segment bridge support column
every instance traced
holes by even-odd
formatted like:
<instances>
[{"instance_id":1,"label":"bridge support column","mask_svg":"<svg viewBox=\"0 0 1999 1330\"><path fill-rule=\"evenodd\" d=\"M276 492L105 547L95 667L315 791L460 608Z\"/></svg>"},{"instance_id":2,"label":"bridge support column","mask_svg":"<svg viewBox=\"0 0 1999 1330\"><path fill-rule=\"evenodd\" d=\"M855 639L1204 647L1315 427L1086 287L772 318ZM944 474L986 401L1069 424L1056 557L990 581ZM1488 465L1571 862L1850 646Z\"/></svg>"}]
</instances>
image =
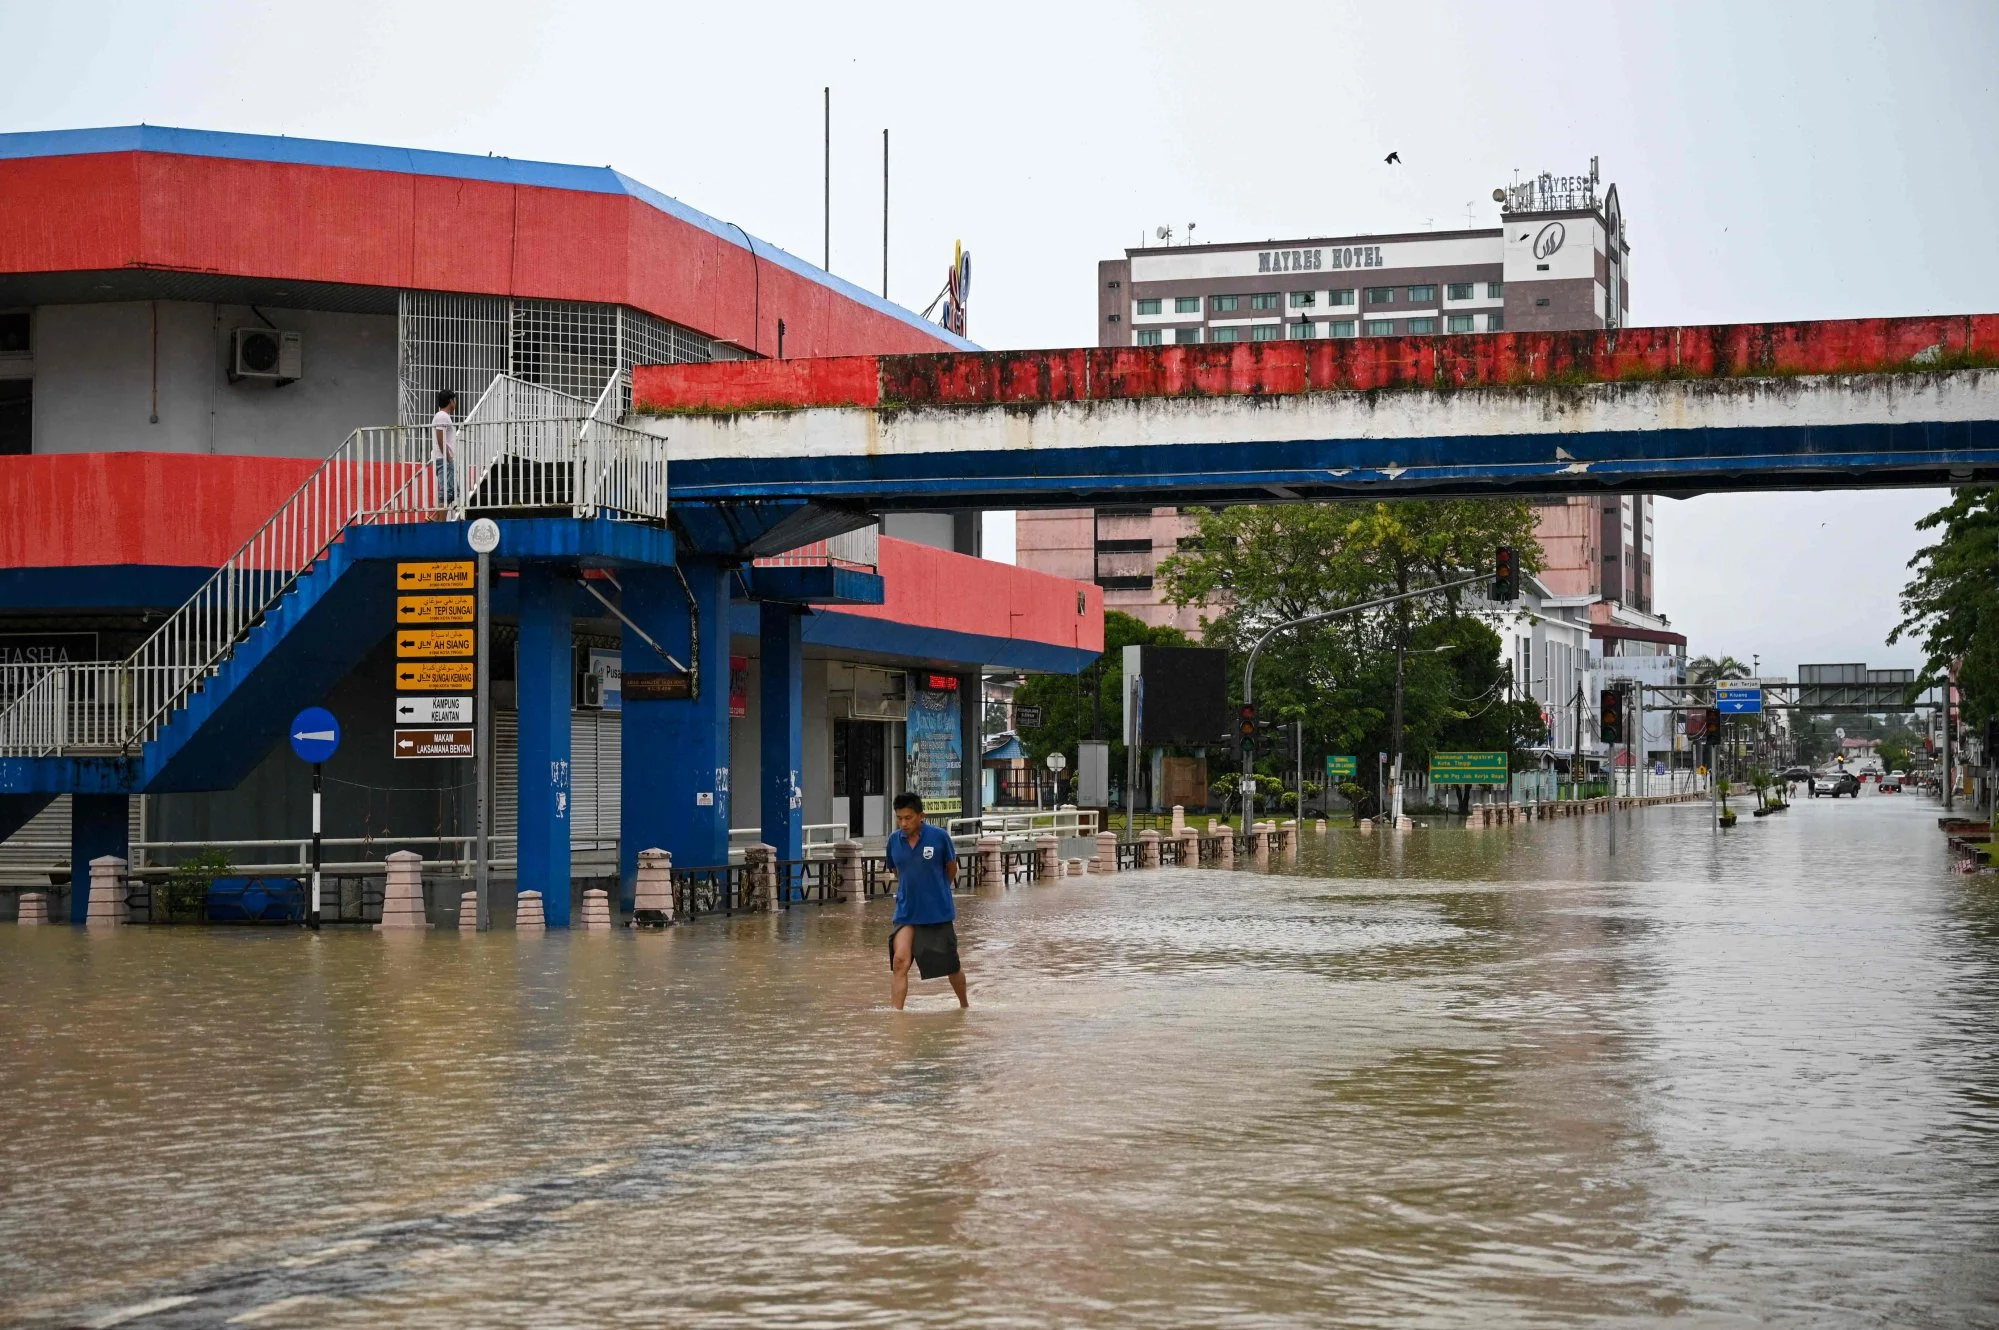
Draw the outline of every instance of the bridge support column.
<instances>
[{"instance_id":1,"label":"bridge support column","mask_svg":"<svg viewBox=\"0 0 1999 1330\"><path fill-rule=\"evenodd\" d=\"M803 819L801 775L803 736L803 688L802 615L792 605L773 602L760 603L760 721L761 821L763 841L774 847L778 860L797 860L803 857Z\"/></svg>"},{"instance_id":2,"label":"bridge support column","mask_svg":"<svg viewBox=\"0 0 1999 1330\"><path fill-rule=\"evenodd\" d=\"M571 716L575 669L572 637L571 582L548 566L531 564L521 569L517 668L518 748L518 849L517 892L539 891L546 925L568 927L571 884L570 803Z\"/></svg>"},{"instance_id":3,"label":"bridge support column","mask_svg":"<svg viewBox=\"0 0 1999 1330\"><path fill-rule=\"evenodd\" d=\"M122 794L80 794L72 794L70 923L83 924L88 920L90 891L90 863L107 855L129 863L129 796Z\"/></svg>"},{"instance_id":4,"label":"bridge support column","mask_svg":"<svg viewBox=\"0 0 1999 1330\"><path fill-rule=\"evenodd\" d=\"M729 616L729 569L717 560L690 560L682 566L687 586L673 568L634 569L623 576L622 611L663 649L695 672L697 685L691 698L646 700L628 685L622 703L621 792L621 874L628 902L635 887L638 849L656 846L669 852L675 864L690 868L727 864L730 819ZM622 670L627 674L670 672L674 667L627 629L622 646Z\"/></svg>"}]
</instances>

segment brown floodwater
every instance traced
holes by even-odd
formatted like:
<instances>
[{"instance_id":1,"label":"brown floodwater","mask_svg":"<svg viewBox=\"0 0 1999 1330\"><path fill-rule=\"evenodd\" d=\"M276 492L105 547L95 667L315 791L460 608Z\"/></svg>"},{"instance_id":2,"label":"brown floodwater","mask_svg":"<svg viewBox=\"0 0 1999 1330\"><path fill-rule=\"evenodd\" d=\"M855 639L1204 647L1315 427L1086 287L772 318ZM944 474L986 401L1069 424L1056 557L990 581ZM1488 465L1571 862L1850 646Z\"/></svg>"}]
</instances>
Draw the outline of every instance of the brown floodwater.
<instances>
[{"instance_id":1,"label":"brown floodwater","mask_svg":"<svg viewBox=\"0 0 1999 1330\"><path fill-rule=\"evenodd\" d=\"M960 1015L943 983L918 984L908 1013L888 1011L883 901L684 926L663 935L422 936L217 929L0 930L0 1321L31 1325L996 1325L1999 1325L1999 879L1951 874L1928 800L1809 801L1715 837L1696 807L1488 830L1310 838L1295 872L1161 871L962 899L960 925L974 1008Z\"/></svg>"}]
</instances>

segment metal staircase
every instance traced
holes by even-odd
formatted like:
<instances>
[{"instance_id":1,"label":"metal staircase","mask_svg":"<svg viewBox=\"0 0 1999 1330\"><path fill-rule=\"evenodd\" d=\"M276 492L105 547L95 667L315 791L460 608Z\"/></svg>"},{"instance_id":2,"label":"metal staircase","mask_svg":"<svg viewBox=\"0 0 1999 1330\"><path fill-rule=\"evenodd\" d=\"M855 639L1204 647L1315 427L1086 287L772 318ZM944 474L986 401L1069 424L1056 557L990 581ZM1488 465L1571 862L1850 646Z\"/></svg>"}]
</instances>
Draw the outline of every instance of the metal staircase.
<instances>
[{"instance_id":1,"label":"metal staircase","mask_svg":"<svg viewBox=\"0 0 1999 1330\"><path fill-rule=\"evenodd\" d=\"M456 457L440 459L430 426L369 427L355 430L276 513L125 661L0 667L0 757L136 754L154 738L352 528L492 516L566 515L664 523L668 498L665 441L617 423L626 391L623 373L613 377L595 403L506 376L496 377L458 427Z\"/></svg>"}]
</instances>

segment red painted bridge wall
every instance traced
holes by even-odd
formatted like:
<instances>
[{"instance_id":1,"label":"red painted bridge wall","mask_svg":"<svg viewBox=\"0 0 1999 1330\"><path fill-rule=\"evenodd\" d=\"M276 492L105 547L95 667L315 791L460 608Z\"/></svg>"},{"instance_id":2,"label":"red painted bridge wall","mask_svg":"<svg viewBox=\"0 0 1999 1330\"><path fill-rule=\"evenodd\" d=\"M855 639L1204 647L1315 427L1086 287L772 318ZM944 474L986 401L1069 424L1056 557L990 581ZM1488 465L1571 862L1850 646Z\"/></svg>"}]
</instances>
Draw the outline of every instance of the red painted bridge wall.
<instances>
[{"instance_id":1,"label":"red painted bridge wall","mask_svg":"<svg viewBox=\"0 0 1999 1330\"><path fill-rule=\"evenodd\" d=\"M1326 390L1423 389L1628 380L1883 371L1909 368L1912 358L1935 347L1943 356L1999 365L1999 314L1628 329L1613 331L1497 334L1157 347L864 356L809 362L746 362L642 367L635 372L635 401L651 410L747 410L831 406L981 405L1154 397L1283 395Z\"/></svg>"},{"instance_id":2,"label":"red painted bridge wall","mask_svg":"<svg viewBox=\"0 0 1999 1330\"><path fill-rule=\"evenodd\" d=\"M152 268L277 279L627 304L679 324L774 355L778 319L786 321L786 355L818 356L935 351L947 344L909 323L864 305L633 196L348 168L136 151L0 160L0 272L30 273Z\"/></svg>"},{"instance_id":3,"label":"red painted bridge wall","mask_svg":"<svg viewBox=\"0 0 1999 1330\"><path fill-rule=\"evenodd\" d=\"M885 583L885 604L878 606L840 606L839 613L999 638L1014 638L1101 653L1103 646L1104 614L1102 589L1097 586L884 536L879 542L879 568Z\"/></svg>"},{"instance_id":4,"label":"red painted bridge wall","mask_svg":"<svg viewBox=\"0 0 1999 1330\"><path fill-rule=\"evenodd\" d=\"M319 465L314 460L135 452L62 454L0 458L0 569L108 565L143 565L215 568L232 556Z\"/></svg>"}]
</instances>

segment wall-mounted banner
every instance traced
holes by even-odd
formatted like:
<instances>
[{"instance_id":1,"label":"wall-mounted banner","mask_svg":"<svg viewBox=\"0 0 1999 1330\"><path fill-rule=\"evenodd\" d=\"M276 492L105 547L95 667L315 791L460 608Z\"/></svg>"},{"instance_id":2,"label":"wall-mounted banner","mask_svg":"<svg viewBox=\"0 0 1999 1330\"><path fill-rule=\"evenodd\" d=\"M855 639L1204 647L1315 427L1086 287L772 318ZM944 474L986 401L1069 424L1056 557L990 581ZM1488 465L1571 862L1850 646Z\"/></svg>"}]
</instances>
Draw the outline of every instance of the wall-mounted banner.
<instances>
[{"instance_id":1,"label":"wall-mounted banner","mask_svg":"<svg viewBox=\"0 0 1999 1330\"><path fill-rule=\"evenodd\" d=\"M926 814L955 814L961 811L963 760L960 700L958 692L915 687L910 689L906 730L906 775L908 788L924 800Z\"/></svg>"}]
</instances>

